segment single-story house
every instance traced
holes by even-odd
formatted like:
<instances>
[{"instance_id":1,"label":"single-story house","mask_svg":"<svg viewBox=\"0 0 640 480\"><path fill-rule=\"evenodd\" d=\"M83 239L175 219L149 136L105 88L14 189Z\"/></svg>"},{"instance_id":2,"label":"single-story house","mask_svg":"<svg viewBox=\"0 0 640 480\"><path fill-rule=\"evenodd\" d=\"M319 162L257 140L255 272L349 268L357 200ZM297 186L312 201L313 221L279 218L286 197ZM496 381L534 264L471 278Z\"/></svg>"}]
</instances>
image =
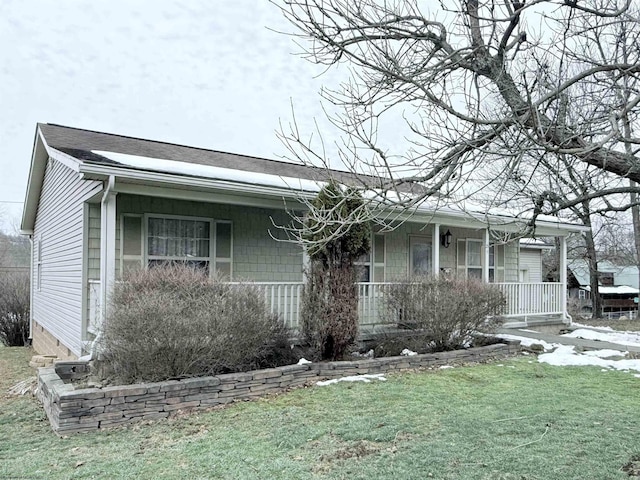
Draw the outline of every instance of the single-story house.
<instances>
[{"instance_id":1,"label":"single-story house","mask_svg":"<svg viewBox=\"0 0 640 480\"><path fill-rule=\"evenodd\" d=\"M273 226L289 223L288 210L302 208L301 197L314 198L328 171L290 163L48 124L37 125L21 228L32 240L32 337L35 350L67 359L85 354L105 314L109 290L125 269L178 260L224 274L230 281L249 280L262 286L271 309L279 313L287 324L296 328L306 255L300 245L284 241L284 233ZM529 221L502 213L473 212L455 206L434 208L424 205L404 217L392 231L373 234L371 254L361 262L364 271L360 291L360 316L363 327L371 327L379 322L377 312L384 283L415 273L455 273L498 284L508 296L508 318L514 325L540 318L566 321L566 275L558 283L545 283L529 264L537 262L526 248L520 249L518 234ZM584 228L552 218L537 218L535 236L560 238L562 263L566 261L566 236ZM353 178L346 172L330 171L332 178L348 184Z\"/></svg>"},{"instance_id":2,"label":"single-story house","mask_svg":"<svg viewBox=\"0 0 640 480\"><path fill-rule=\"evenodd\" d=\"M620 265L607 260L598 261L598 289L603 308L603 313L611 314L620 313L637 312L639 291L638 286L638 267L634 265ZM586 259L575 258L568 260L568 295L578 306L582 312L589 314L591 310L591 291L589 265Z\"/></svg>"}]
</instances>

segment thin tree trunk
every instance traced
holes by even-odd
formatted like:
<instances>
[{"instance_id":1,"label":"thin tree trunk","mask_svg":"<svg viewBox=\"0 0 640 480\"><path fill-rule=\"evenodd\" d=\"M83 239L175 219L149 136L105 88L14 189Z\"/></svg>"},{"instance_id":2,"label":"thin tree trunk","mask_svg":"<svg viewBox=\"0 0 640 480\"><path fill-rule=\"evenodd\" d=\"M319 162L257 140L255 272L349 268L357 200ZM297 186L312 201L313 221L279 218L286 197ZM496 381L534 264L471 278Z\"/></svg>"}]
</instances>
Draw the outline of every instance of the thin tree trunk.
<instances>
[{"instance_id":1,"label":"thin tree trunk","mask_svg":"<svg viewBox=\"0 0 640 480\"><path fill-rule=\"evenodd\" d=\"M598 265L597 260L597 256L590 216L589 214L590 210L588 202L583 202L583 210L585 214L582 220L585 226L589 227L589 230L585 234L586 257L589 265L590 288L591 292L592 316L594 318L602 318L602 302L599 291Z\"/></svg>"}]
</instances>

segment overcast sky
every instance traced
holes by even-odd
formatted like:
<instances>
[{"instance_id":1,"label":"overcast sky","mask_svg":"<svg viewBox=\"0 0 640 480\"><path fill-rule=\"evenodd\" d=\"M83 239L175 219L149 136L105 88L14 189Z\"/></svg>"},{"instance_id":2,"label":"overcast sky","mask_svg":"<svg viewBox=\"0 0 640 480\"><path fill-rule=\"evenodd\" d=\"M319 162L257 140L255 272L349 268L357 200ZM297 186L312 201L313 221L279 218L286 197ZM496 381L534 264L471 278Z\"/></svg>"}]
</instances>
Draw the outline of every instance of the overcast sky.
<instances>
[{"instance_id":1,"label":"overcast sky","mask_svg":"<svg viewBox=\"0 0 640 480\"><path fill-rule=\"evenodd\" d=\"M341 73L332 71L318 77L323 70L293 54L299 51L291 38L269 30L293 30L276 8L266 0L191 0L187 1L153 0L0 0L0 210L5 230L20 218L22 205L24 199L36 122L52 123L277 159L285 151L275 134L280 121L291 122L291 102L295 105L296 116L304 131L312 133L314 118L325 124L318 93L322 85L335 85Z\"/></svg>"}]
</instances>

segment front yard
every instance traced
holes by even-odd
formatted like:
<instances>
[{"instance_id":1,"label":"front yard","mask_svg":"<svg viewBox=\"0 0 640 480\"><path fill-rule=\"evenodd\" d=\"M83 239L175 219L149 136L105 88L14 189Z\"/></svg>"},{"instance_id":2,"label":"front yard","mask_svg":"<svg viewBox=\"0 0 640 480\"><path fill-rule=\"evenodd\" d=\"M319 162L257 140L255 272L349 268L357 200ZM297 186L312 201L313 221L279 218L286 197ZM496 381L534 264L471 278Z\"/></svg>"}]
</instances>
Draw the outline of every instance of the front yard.
<instances>
[{"instance_id":1,"label":"front yard","mask_svg":"<svg viewBox=\"0 0 640 480\"><path fill-rule=\"evenodd\" d=\"M314 386L267 399L231 405L227 408L128 428L59 438L52 433L41 406L31 397L9 397L6 393L10 386L34 373L26 364L33 352L23 348L0 348L0 478L257 478L274 479L335 478L542 479L602 479L629 478L621 468L640 453L640 419L636 413L640 395L640 379L627 372L603 371L596 367L555 367L538 363L530 356L497 363L387 376L387 382L343 383L324 387Z\"/></svg>"}]
</instances>

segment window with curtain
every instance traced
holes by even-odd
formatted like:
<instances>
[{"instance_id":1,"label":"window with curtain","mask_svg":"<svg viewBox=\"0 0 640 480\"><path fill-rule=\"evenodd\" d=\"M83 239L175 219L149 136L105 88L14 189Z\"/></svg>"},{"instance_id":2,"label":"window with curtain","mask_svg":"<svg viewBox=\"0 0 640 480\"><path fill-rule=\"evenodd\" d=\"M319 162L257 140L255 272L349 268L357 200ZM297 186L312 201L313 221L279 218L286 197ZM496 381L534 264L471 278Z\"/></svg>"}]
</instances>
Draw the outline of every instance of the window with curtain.
<instances>
[{"instance_id":1,"label":"window with curtain","mask_svg":"<svg viewBox=\"0 0 640 480\"><path fill-rule=\"evenodd\" d=\"M122 215L121 254L121 265L124 270L128 268L138 268L145 264L150 267L172 263L181 263L190 265L208 272L213 268L230 279L232 272L232 223L227 221L217 221L200 218L153 215L146 218L146 230L143 230L142 215Z\"/></svg>"}]
</instances>

